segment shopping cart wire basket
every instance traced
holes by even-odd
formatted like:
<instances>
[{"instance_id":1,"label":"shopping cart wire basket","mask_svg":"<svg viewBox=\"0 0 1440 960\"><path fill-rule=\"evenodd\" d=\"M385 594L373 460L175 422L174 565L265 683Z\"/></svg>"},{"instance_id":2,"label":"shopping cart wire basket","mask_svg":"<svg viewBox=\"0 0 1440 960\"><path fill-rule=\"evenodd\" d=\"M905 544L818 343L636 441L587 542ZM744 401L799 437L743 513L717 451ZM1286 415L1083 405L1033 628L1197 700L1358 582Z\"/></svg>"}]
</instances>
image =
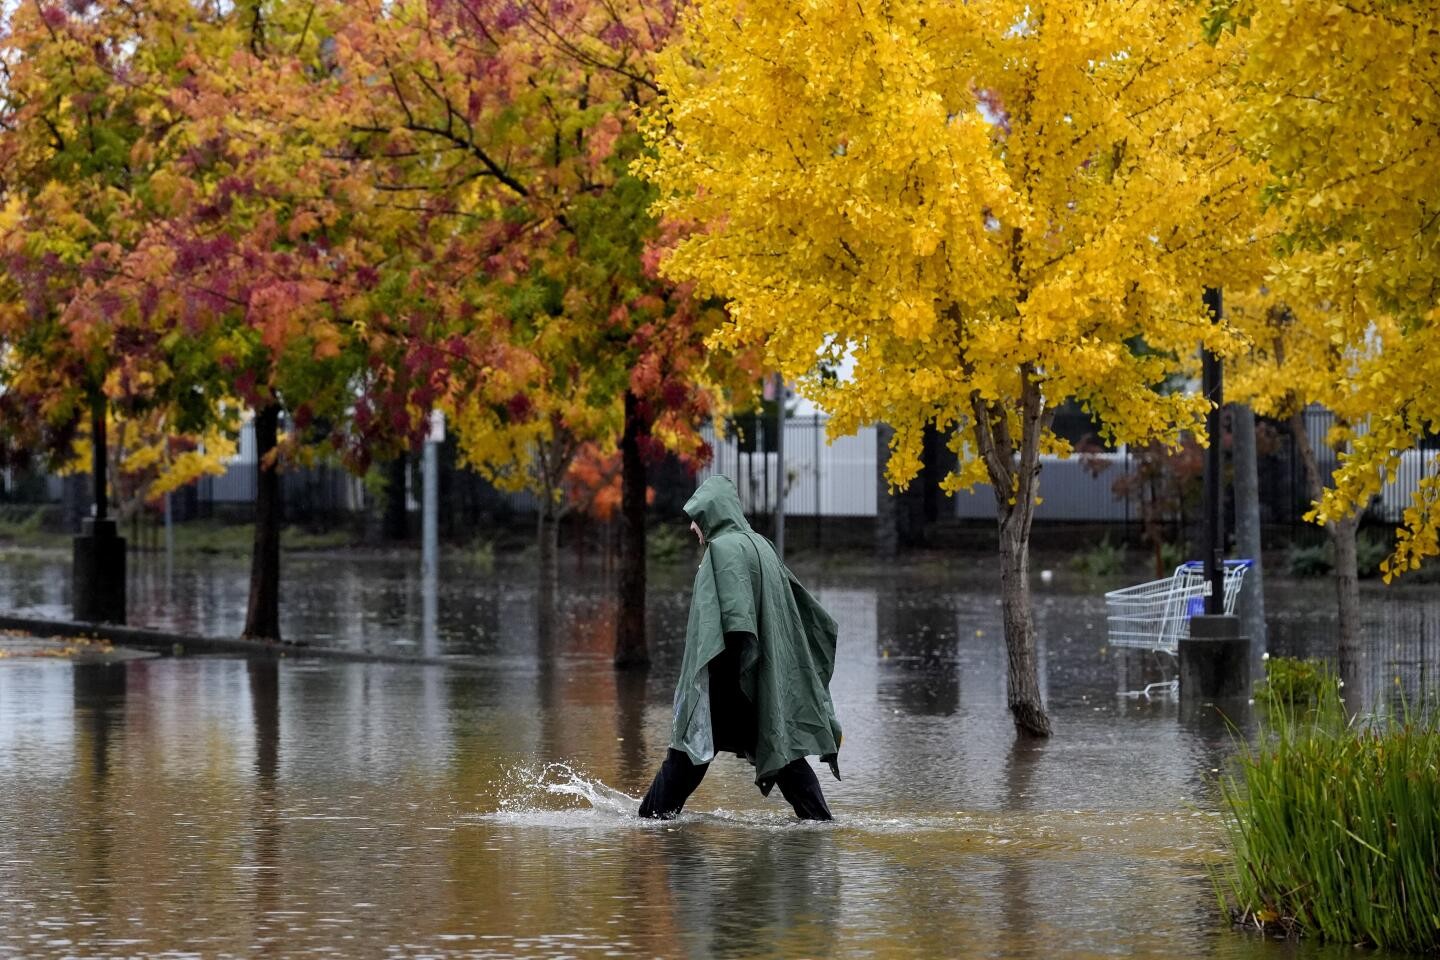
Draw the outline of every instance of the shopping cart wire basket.
<instances>
[{"instance_id":1,"label":"shopping cart wire basket","mask_svg":"<svg viewBox=\"0 0 1440 960\"><path fill-rule=\"evenodd\" d=\"M1180 638L1188 636L1190 617L1204 613L1205 598L1211 593L1210 583L1205 579L1203 562L1190 561L1177 566L1170 577L1112 591L1105 594L1109 641L1111 645L1155 650L1175 654ZM1246 573L1254 562L1249 559L1225 560L1223 609L1227 615L1233 613Z\"/></svg>"}]
</instances>

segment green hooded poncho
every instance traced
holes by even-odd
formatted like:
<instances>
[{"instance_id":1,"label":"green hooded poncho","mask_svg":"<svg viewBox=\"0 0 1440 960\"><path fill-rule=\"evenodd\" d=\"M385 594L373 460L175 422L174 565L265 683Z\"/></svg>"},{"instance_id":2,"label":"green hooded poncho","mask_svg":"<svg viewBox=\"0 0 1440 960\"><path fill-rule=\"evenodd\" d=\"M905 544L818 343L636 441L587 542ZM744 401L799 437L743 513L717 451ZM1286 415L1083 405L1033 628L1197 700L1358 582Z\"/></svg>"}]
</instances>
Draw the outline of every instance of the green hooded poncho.
<instances>
[{"instance_id":1,"label":"green hooded poncho","mask_svg":"<svg viewBox=\"0 0 1440 960\"><path fill-rule=\"evenodd\" d=\"M828 688L834 667L838 625L778 559L769 541L754 532L744 517L735 487L726 477L714 476L704 481L683 510L700 528L708 546L694 582L683 660L675 696L671 748L684 752L694 764L710 763L716 753L710 706L709 662L725 650L725 634L748 634L740 654L740 687L755 715L758 734L753 757L757 783L767 795L777 773L795 759L817 754L839 779L837 755L842 736Z\"/></svg>"}]
</instances>

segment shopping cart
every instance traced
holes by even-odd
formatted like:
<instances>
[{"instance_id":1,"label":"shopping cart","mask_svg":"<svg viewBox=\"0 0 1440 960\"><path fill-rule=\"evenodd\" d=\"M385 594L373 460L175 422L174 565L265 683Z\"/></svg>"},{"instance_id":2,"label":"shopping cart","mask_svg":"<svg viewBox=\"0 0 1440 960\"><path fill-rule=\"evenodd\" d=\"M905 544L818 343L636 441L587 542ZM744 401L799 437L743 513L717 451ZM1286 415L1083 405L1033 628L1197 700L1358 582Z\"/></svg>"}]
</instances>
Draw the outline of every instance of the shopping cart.
<instances>
[{"instance_id":1,"label":"shopping cart","mask_svg":"<svg viewBox=\"0 0 1440 960\"><path fill-rule=\"evenodd\" d=\"M1204 613L1205 598L1212 592L1201 561L1191 561L1177 566L1170 577L1108 592L1106 598L1109 643L1114 646L1133 647L1175 655L1180 638L1188 636L1190 617ZM1226 614L1233 614L1244 577L1254 561L1247 559L1225 560L1223 609Z\"/></svg>"}]
</instances>

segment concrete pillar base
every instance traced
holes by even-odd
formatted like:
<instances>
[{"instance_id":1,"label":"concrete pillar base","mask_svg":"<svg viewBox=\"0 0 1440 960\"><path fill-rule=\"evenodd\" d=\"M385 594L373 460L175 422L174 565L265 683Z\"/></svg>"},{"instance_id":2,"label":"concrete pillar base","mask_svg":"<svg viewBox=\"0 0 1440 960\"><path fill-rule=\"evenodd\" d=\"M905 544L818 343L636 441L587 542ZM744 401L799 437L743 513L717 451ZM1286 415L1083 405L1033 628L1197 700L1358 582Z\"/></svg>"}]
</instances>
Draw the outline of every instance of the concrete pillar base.
<instances>
[{"instance_id":1,"label":"concrete pillar base","mask_svg":"<svg viewBox=\"0 0 1440 960\"><path fill-rule=\"evenodd\" d=\"M1205 615L1191 617L1189 636L1179 641L1178 650L1180 693L1182 701L1248 699L1251 691L1250 639L1240 634L1239 617L1222 615Z\"/></svg>"}]
</instances>

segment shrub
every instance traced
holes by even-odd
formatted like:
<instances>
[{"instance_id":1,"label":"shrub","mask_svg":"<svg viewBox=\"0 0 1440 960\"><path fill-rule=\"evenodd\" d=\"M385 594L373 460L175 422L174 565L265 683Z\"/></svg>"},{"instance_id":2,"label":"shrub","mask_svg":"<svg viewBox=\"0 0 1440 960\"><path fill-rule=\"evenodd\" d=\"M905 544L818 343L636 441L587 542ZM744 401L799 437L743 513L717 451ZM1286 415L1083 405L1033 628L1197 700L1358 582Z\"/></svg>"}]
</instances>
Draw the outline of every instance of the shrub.
<instances>
[{"instance_id":1,"label":"shrub","mask_svg":"<svg viewBox=\"0 0 1440 960\"><path fill-rule=\"evenodd\" d=\"M1221 782L1233 863L1219 880L1219 892L1234 920L1336 942L1421 952L1440 949L1440 727L1433 718L1393 717L1347 722L1333 679L1323 670L1316 708L1302 712L1280 702L1267 712L1258 745L1241 754L1235 774Z\"/></svg>"},{"instance_id":2,"label":"shrub","mask_svg":"<svg viewBox=\"0 0 1440 960\"><path fill-rule=\"evenodd\" d=\"M465 561L473 565L483 574L490 574L494 572L495 564L495 545L493 541L482 536L476 536L463 550L462 555Z\"/></svg>"},{"instance_id":3,"label":"shrub","mask_svg":"<svg viewBox=\"0 0 1440 960\"><path fill-rule=\"evenodd\" d=\"M1379 531L1363 530L1357 537L1357 570L1359 578L1372 578L1380 575L1380 564L1393 552L1392 538L1387 534Z\"/></svg>"},{"instance_id":4,"label":"shrub","mask_svg":"<svg viewBox=\"0 0 1440 960\"><path fill-rule=\"evenodd\" d=\"M692 533L675 523L656 526L650 531L647 546L648 558L655 563L668 564L678 559L689 550L690 546L696 542Z\"/></svg>"},{"instance_id":5,"label":"shrub","mask_svg":"<svg viewBox=\"0 0 1440 960\"><path fill-rule=\"evenodd\" d=\"M1364 580L1379 576L1381 562L1389 556L1393 549L1390 537L1384 532L1365 530L1358 533L1356 543L1357 575ZM1328 575L1334 570L1334 552L1332 546L1327 539L1324 543L1292 547L1289 554L1291 575L1298 577L1307 577Z\"/></svg>"},{"instance_id":6,"label":"shrub","mask_svg":"<svg viewBox=\"0 0 1440 960\"><path fill-rule=\"evenodd\" d=\"M1099 542L1086 551L1072 556L1069 561L1070 568L1088 576L1113 576L1124 572L1126 556L1126 550L1123 544L1117 545L1111 543L1107 535Z\"/></svg>"},{"instance_id":7,"label":"shrub","mask_svg":"<svg viewBox=\"0 0 1440 960\"><path fill-rule=\"evenodd\" d=\"M1289 554L1289 564L1291 575L1298 577L1312 577L1328 575L1333 569L1333 552L1328 542L1309 545L1291 547Z\"/></svg>"},{"instance_id":8,"label":"shrub","mask_svg":"<svg viewBox=\"0 0 1440 960\"><path fill-rule=\"evenodd\" d=\"M1161 545L1160 554L1161 566L1168 572L1188 560L1186 546L1182 543L1176 543L1166 542Z\"/></svg>"},{"instance_id":9,"label":"shrub","mask_svg":"<svg viewBox=\"0 0 1440 960\"><path fill-rule=\"evenodd\" d=\"M1284 657L1268 657L1265 664L1266 677L1257 685L1255 696L1256 702L1271 708L1315 707L1326 703L1339 689L1338 680L1325 662L1317 659L1303 659Z\"/></svg>"}]
</instances>

